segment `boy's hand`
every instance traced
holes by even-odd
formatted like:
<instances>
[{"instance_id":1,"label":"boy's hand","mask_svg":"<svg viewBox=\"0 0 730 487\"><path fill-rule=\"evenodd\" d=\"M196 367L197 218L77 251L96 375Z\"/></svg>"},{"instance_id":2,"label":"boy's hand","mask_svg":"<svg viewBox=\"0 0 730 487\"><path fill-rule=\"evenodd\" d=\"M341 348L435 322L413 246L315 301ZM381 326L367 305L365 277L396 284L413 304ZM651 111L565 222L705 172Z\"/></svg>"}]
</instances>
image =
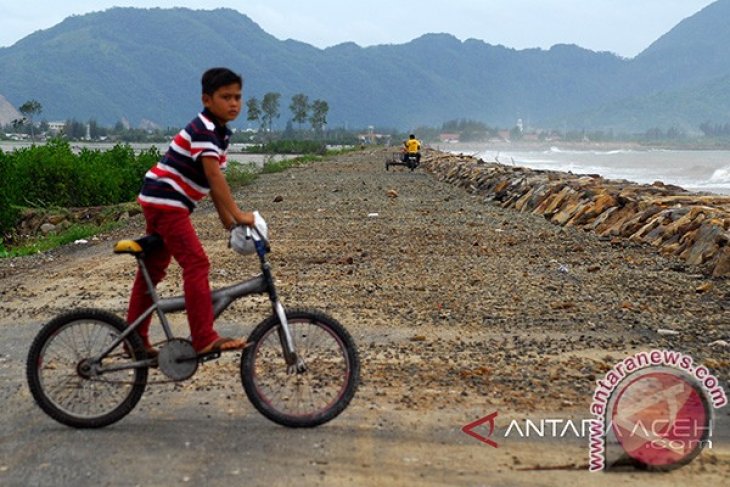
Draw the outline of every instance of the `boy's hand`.
<instances>
[{"instance_id":1,"label":"boy's hand","mask_svg":"<svg viewBox=\"0 0 730 487\"><path fill-rule=\"evenodd\" d=\"M233 225L240 225L253 226L255 221L254 213L250 212L243 212L239 211L234 220Z\"/></svg>"}]
</instances>

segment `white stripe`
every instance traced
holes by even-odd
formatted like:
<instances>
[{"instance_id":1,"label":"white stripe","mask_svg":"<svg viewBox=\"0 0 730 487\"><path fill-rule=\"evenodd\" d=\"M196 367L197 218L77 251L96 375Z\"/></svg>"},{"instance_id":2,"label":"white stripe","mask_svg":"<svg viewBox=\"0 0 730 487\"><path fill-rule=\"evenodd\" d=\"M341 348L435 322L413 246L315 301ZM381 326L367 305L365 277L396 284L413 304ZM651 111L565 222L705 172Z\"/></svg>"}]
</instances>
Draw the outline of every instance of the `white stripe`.
<instances>
[{"instance_id":1,"label":"white stripe","mask_svg":"<svg viewBox=\"0 0 730 487\"><path fill-rule=\"evenodd\" d=\"M206 188L199 185L187 178L178 171L172 167L162 163L158 163L157 167L163 170L174 174L180 178L188 185L195 189L195 190L206 194L209 192L209 188Z\"/></svg>"},{"instance_id":2,"label":"white stripe","mask_svg":"<svg viewBox=\"0 0 730 487\"><path fill-rule=\"evenodd\" d=\"M170 148L176 152L180 154L189 158L193 158L191 153L180 146L173 140L170 145Z\"/></svg>"},{"instance_id":3,"label":"white stripe","mask_svg":"<svg viewBox=\"0 0 730 487\"><path fill-rule=\"evenodd\" d=\"M191 142L191 150L196 149L209 150L214 151L218 154L223 152L217 145L211 142L206 141L202 142Z\"/></svg>"},{"instance_id":4,"label":"white stripe","mask_svg":"<svg viewBox=\"0 0 730 487\"><path fill-rule=\"evenodd\" d=\"M173 180L169 178L159 176L151 172L146 173L146 177L157 181L166 183L171 186L174 190L192 201L198 201L193 196L188 194ZM209 192L209 190L200 191L206 196Z\"/></svg>"},{"instance_id":5,"label":"white stripe","mask_svg":"<svg viewBox=\"0 0 730 487\"><path fill-rule=\"evenodd\" d=\"M188 210L190 209L187 206L180 202L175 200L166 199L162 198L150 197L140 194L137 198L141 201L152 204L156 204L168 206L182 208Z\"/></svg>"},{"instance_id":6,"label":"white stripe","mask_svg":"<svg viewBox=\"0 0 730 487\"><path fill-rule=\"evenodd\" d=\"M215 124L203 115L202 111L198 116L203 122L205 126L208 130L213 131L215 130Z\"/></svg>"},{"instance_id":7,"label":"white stripe","mask_svg":"<svg viewBox=\"0 0 730 487\"><path fill-rule=\"evenodd\" d=\"M187 132L185 129L182 129L179 133L183 138L189 142L193 141L192 140L191 136Z\"/></svg>"}]
</instances>

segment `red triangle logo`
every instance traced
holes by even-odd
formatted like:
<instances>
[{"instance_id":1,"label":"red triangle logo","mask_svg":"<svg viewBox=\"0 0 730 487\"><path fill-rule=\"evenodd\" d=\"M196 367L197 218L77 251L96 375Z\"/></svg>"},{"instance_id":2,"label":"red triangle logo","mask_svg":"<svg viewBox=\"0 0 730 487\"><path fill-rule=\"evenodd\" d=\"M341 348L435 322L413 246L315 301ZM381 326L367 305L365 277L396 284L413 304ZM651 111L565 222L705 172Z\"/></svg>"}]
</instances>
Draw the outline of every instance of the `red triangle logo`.
<instances>
[{"instance_id":1,"label":"red triangle logo","mask_svg":"<svg viewBox=\"0 0 730 487\"><path fill-rule=\"evenodd\" d=\"M495 427L495 419L499 412L495 412L478 420L466 425L462 429L463 432L473 437L482 442L495 448L498 448L498 444L490 438L494 431ZM489 422L489 431L488 436L485 437L474 431L474 429Z\"/></svg>"}]
</instances>

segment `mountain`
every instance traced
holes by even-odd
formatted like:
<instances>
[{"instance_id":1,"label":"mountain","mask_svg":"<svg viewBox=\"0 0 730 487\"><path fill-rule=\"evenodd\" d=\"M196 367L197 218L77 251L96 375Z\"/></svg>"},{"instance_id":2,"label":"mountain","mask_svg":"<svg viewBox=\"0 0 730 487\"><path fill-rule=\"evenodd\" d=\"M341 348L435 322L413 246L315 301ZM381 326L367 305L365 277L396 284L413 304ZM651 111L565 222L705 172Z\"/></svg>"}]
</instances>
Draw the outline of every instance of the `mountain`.
<instances>
[{"instance_id":1,"label":"mountain","mask_svg":"<svg viewBox=\"0 0 730 487\"><path fill-rule=\"evenodd\" d=\"M9 124L13 121L17 119L21 118L21 114L0 94L0 125L4 125Z\"/></svg>"},{"instance_id":2,"label":"mountain","mask_svg":"<svg viewBox=\"0 0 730 487\"><path fill-rule=\"evenodd\" d=\"M369 125L409 128L421 125L436 125L453 118L470 118L501 126L512 126L519 117L534 125L641 130L656 126L697 127L703 120L726 122L730 115L730 94L725 87L730 74L730 26L722 20L730 18L730 0L720 0L682 22L634 59L624 59L609 53L597 53L572 45L557 45L548 50L536 49L516 50L471 39L462 42L449 34L427 34L405 44L362 47L350 42L322 50L294 40L279 40L264 31L248 17L230 9L211 10L118 8L69 18L49 29L37 32L0 51L0 90L16 107L32 97L43 103L43 117L52 120L74 118L112 124L125 117L137 126L144 119L162 126L182 126L199 108L199 77L205 69L218 65L229 66L245 75L244 96L262 98L267 91L281 92L281 128L289 117L288 103L296 92L329 101L329 126L363 127ZM245 126L243 116L235 125Z\"/></svg>"},{"instance_id":3,"label":"mountain","mask_svg":"<svg viewBox=\"0 0 730 487\"><path fill-rule=\"evenodd\" d=\"M612 83L622 87L624 97L616 102L590 108L571 120L573 125L593 126L600 124L621 129L629 129L637 127L677 127L694 131L703 120L727 123L730 119L730 28L727 21L730 17L730 0L719 0L681 22L669 32L661 37L616 73Z\"/></svg>"}]
</instances>

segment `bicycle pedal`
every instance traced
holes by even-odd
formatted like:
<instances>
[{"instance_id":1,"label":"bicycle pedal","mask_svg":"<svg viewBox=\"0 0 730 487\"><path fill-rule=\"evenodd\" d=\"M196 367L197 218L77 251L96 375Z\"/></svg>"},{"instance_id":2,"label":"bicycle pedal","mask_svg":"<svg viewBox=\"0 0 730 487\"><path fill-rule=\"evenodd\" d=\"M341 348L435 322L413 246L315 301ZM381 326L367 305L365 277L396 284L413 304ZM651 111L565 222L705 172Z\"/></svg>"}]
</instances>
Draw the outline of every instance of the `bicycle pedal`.
<instances>
[{"instance_id":1,"label":"bicycle pedal","mask_svg":"<svg viewBox=\"0 0 730 487\"><path fill-rule=\"evenodd\" d=\"M211 361L217 359L221 357L222 353L221 351L213 351L203 354L201 354L197 356L197 360L202 363L205 362Z\"/></svg>"}]
</instances>

